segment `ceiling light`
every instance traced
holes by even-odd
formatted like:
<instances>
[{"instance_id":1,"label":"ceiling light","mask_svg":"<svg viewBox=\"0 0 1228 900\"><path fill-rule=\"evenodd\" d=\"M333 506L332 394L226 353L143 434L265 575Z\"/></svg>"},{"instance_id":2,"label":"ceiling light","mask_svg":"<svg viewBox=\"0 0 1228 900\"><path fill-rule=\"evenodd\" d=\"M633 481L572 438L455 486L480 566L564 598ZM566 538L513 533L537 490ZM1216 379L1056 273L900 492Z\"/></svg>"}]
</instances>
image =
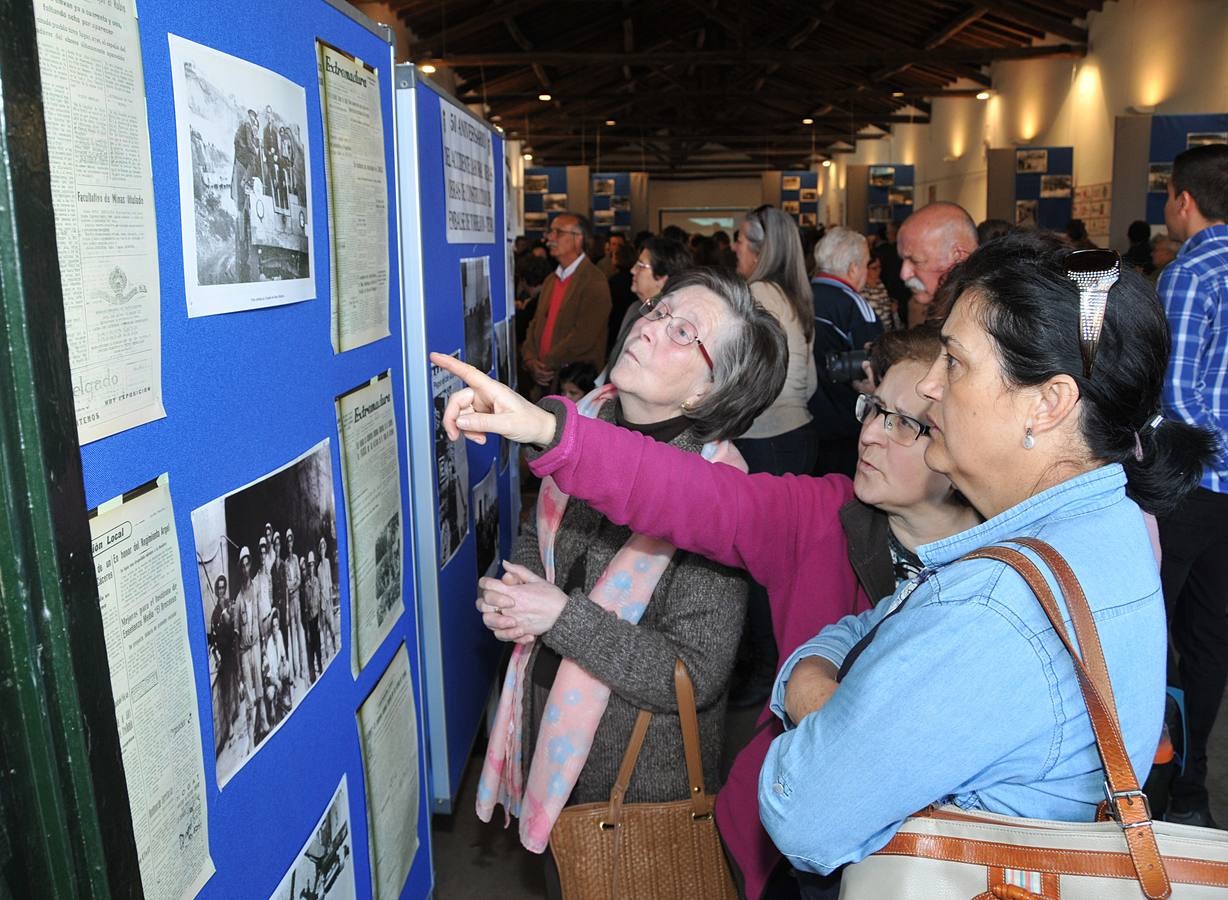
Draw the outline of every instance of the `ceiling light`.
<instances>
[{"instance_id":1,"label":"ceiling light","mask_svg":"<svg viewBox=\"0 0 1228 900\"><path fill-rule=\"evenodd\" d=\"M527 152L522 155L524 160L528 162L533 160L533 154Z\"/></svg>"},{"instance_id":2,"label":"ceiling light","mask_svg":"<svg viewBox=\"0 0 1228 900\"><path fill-rule=\"evenodd\" d=\"M604 124L609 127L612 127L616 125L616 120L612 119L607 119Z\"/></svg>"},{"instance_id":3,"label":"ceiling light","mask_svg":"<svg viewBox=\"0 0 1228 900\"><path fill-rule=\"evenodd\" d=\"M894 91L891 96L894 98L902 98L906 95L901 91Z\"/></svg>"},{"instance_id":4,"label":"ceiling light","mask_svg":"<svg viewBox=\"0 0 1228 900\"><path fill-rule=\"evenodd\" d=\"M802 125L814 125L814 119L810 117L802 118Z\"/></svg>"},{"instance_id":5,"label":"ceiling light","mask_svg":"<svg viewBox=\"0 0 1228 900\"><path fill-rule=\"evenodd\" d=\"M975 96L977 100L984 101L989 99L991 95L989 91L979 91Z\"/></svg>"},{"instance_id":6,"label":"ceiling light","mask_svg":"<svg viewBox=\"0 0 1228 900\"><path fill-rule=\"evenodd\" d=\"M538 99L543 102L548 102L552 100L552 95L548 93L542 93L538 95Z\"/></svg>"},{"instance_id":7,"label":"ceiling light","mask_svg":"<svg viewBox=\"0 0 1228 900\"><path fill-rule=\"evenodd\" d=\"M825 168L830 168L833 162L829 159L824 159L821 165Z\"/></svg>"},{"instance_id":8,"label":"ceiling light","mask_svg":"<svg viewBox=\"0 0 1228 900\"><path fill-rule=\"evenodd\" d=\"M435 66L429 63L424 63L419 66L420 71L425 74L429 75L434 74L437 70Z\"/></svg>"}]
</instances>

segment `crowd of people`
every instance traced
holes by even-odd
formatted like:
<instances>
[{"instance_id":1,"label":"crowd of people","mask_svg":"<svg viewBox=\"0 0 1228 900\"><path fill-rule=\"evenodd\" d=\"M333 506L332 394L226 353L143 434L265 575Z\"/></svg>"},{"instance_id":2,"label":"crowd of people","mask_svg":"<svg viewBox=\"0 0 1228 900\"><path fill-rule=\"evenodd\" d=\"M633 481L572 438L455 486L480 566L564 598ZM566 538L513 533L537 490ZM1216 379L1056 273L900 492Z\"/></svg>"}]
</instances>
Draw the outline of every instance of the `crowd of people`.
<instances>
[{"instance_id":1,"label":"crowd of people","mask_svg":"<svg viewBox=\"0 0 1228 900\"><path fill-rule=\"evenodd\" d=\"M431 357L469 385L450 397L443 421L452 439L495 433L524 444L531 471L542 479L538 508L501 577L481 579L477 607L488 629L515 646L478 791L478 812L488 820L497 803L519 817L524 846L542 852L565 805L608 799L639 709L655 712L626 801L670 801L687 796L672 666L681 659L695 684L706 785L717 784L727 705L761 707L758 724L717 795L716 823L745 897L835 897L842 867L882 848L907 816L934 803L1048 819L1091 821L1103 796L1103 769L1072 664L1027 582L998 560L964 558L981 547L1042 539L1063 556L1085 592L1104 652L1126 751L1142 784L1170 728L1183 762L1154 812L1176 822L1215 828L1206 787L1207 741L1228 681L1228 561L1217 546L1228 518L1228 326L1228 145L1186 150L1173 163L1164 235L1135 222L1126 255L1093 247L1075 222L1064 234L975 221L955 203L929 203L893 229L868 236L831 226L808 246L791 217L767 205L744 214L733 237L612 236L599 260L584 216L557 215L542 247L522 247L517 306L525 316L526 397L448 356ZM739 644L753 662L731 688Z\"/></svg>"}]
</instances>

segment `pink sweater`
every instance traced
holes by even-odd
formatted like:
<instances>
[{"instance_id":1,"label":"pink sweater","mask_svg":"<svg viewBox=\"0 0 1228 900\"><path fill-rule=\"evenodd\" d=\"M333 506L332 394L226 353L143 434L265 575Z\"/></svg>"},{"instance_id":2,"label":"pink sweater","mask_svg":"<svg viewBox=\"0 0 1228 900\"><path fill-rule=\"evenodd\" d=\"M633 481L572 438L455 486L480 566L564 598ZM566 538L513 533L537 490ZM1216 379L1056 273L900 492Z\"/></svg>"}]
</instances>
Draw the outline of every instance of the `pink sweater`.
<instances>
[{"instance_id":1,"label":"pink sweater","mask_svg":"<svg viewBox=\"0 0 1228 900\"><path fill-rule=\"evenodd\" d=\"M555 445L529 463L537 476L552 475L563 491L586 501L612 521L727 565L745 568L768 592L780 661L826 625L868 604L850 565L838 510L852 498L852 483L841 474L822 477L748 475L726 465L715 465L639 434L577 414L571 402L556 397L567 407L563 430ZM715 805L721 835L742 872L746 896L757 900L780 856L759 821L757 796L759 771L771 740L782 731L780 723L765 706L752 739L738 755Z\"/></svg>"}]
</instances>

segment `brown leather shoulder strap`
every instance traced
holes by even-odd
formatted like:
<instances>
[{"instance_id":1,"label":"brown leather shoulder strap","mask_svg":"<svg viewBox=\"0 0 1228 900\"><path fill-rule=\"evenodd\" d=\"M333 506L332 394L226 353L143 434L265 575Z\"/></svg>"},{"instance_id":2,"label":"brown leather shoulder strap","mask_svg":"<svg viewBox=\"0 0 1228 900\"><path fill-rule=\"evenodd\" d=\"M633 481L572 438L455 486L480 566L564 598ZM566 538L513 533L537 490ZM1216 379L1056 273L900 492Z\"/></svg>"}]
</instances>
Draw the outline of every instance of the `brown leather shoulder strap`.
<instances>
[{"instance_id":1,"label":"brown leather shoulder strap","mask_svg":"<svg viewBox=\"0 0 1228 900\"><path fill-rule=\"evenodd\" d=\"M675 687L694 817L711 815L712 801L705 793L698 721L692 682L681 659L675 661Z\"/></svg>"},{"instance_id":2,"label":"brown leather shoulder strap","mask_svg":"<svg viewBox=\"0 0 1228 900\"><path fill-rule=\"evenodd\" d=\"M653 714L647 710L640 710L630 738L622 759L610 797L610 809L607 820L612 825L620 824L622 803L641 750Z\"/></svg>"},{"instance_id":3,"label":"brown leather shoulder strap","mask_svg":"<svg viewBox=\"0 0 1228 900\"><path fill-rule=\"evenodd\" d=\"M1034 562L1017 549L994 545L972 552L963 558L991 559L1004 563L1017 571L1033 591L1071 658L1087 708L1097 747L1105 771L1109 797L1123 831L1138 879L1145 895L1152 900L1161 900L1171 895L1171 888L1157 844L1146 798L1140 789L1126 750L1113 700L1102 693L1088 668L1072 644L1059 608L1046 580ZM1095 626L1080 589L1077 596L1065 593L1066 605L1082 605L1088 627L1094 632ZM1100 648L1098 637L1094 641L1094 653L1098 653ZM1059 574L1059 585L1066 591ZM1102 654L1098 665L1104 666Z\"/></svg>"}]
</instances>

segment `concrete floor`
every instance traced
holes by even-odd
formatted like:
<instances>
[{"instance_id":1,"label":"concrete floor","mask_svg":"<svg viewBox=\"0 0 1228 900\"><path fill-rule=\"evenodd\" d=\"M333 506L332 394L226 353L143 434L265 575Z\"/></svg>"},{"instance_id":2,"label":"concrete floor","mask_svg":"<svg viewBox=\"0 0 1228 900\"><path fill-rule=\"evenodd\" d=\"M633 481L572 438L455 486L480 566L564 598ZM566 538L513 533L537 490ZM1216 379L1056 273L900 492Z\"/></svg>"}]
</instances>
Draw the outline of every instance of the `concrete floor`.
<instances>
[{"instance_id":1,"label":"concrete floor","mask_svg":"<svg viewBox=\"0 0 1228 900\"><path fill-rule=\"evenodd\" d=\"M541 858L520 848L515 819L506 831L502 826L501 808L496 810L495 818L490 824L482 823L475 815L476 784L481 758L480 751L472 758L464 776L455 812L448 816L436 816L433 821L433 843L436 884L434 896L438 900L534 900L545 896ZM1227 694L1211 740L1208 784L1212 799L1212 815L1222 824L1228 825L1228 698ZM756 711L732 711L727 721L726 763L748 737L752 729Z\"/></svg>"}]
</instances>

